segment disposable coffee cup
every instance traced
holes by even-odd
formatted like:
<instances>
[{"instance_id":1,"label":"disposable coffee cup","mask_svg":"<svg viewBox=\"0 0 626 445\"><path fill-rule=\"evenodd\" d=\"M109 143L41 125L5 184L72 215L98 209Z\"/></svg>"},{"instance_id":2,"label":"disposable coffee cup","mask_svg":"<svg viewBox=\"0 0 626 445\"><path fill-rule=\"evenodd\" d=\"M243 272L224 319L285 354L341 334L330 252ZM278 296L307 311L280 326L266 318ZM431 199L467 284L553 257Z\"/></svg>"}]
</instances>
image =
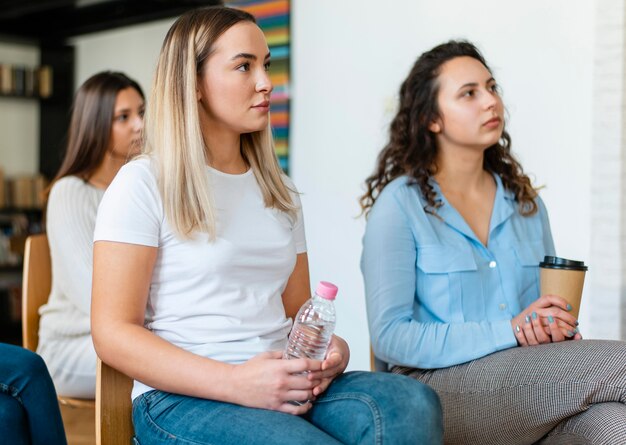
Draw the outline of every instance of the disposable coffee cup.
<instances>
[{"instance_id":1,"label":"disposable coffee cup","mask_svg":"<svg viewBox=\"0 0 626 445\"><path fill-rule=\"evenodd\" d=\"M570 313L578 319L585 275L588 268L582 261L578 261L552 256L545 256L543 261L539 263L540 271L540 285L541 295L547 295L547 294L559 296L566 300L572 307Z\"/></svg>"}]
</instances>

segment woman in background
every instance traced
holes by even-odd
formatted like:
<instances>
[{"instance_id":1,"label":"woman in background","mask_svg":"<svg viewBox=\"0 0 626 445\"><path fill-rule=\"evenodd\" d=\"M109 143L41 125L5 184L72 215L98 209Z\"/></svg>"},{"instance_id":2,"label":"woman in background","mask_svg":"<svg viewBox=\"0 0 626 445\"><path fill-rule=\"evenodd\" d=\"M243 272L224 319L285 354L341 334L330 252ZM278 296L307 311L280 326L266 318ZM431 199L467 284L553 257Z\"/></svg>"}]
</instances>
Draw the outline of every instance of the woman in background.
<instances>
[{"instance_id":1,"label":"woman in background","mask_svg":"<svg viewBox=\"0 0 626 445\"><path fill-rule=\"evenodd\" d=\"M375 355L391 365L392 372L408 375L435 388L443 405L445 442L459 444L528 444L537 442L555 444L626 444L626 342L582 341L571 307L558 295L540 295L538 265L545 255L555 255L546 207L510 150L510 138L505 129L504 108L497 84L482 55L472 43L452 40L421 55L401 87L399 111L391 124L389 142L379 156L377 169L366 181L367 191L360 201L368 217L361 264L365 285L369 326Z\"/></svg>"},{"instance_id":2,"label":"woman in background","mask_svg":"<svg viewBox=\"0 0 626 445\"><path fill-rule=\"evenodd\" d=\"M49 189L46 218L46 229L50 247L52 266L52 286L49 300L41 309L38 352L46 361L58 393L64 396L93 399L95 395L96 358L90 334L90 314L93 254L93 235L98 206L106 189L122 165L139 152L143 125L144 95L138 83L120 72L105 71L94 75L85 81L76 93L73 105L66 152L63 162Z\"/></svg>"},{"instance_id":3,"label":"woman in background","mask_svg":"<svg viewBox=\"0 0 626 445\"><path fill-rule=\"evenodd\" d=\"M133 422L139 443L250 444L438 444L442 437L439 401L431 388L404 376L358 372L344 374L349 358L349 348L343 339L333 335L325 361L281 358L295 312L310 296L309 273L302 213L296 188L281 171L274 151L269 118L271 86L268 72L271 56L264 36L252 15L232 8L212 7L187 12L172 25L162 46L146 118L146 155L124 165L107 191L99 210L95 233L92 323L94 344L101 359L135 379L133 391Z\"/></svg>"}]
</instances>

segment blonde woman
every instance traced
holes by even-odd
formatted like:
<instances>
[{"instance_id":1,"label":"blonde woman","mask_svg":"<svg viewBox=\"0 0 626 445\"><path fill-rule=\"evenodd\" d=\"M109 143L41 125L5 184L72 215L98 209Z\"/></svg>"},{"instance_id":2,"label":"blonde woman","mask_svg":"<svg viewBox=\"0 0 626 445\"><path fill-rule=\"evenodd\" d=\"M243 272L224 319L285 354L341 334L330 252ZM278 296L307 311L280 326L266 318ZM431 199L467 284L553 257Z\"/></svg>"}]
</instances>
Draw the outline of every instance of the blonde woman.
<instances>
[{"instance_id":1,"label":"blonde woman","mask_svg":"<svg viewBox=\"0 0 626 445\"><path fill-rule=\"evenodd\" d=\"M440 443L442 435L439 400L430 388L407 377L359 372L343 374L349 359L349 347L340 337L333 337L326 360L281 360L292 318L310 293L309 276L302 213L295 188L280 170L274 153L269 124L271 83L267 72L271 59L265 38L250 14L223 6L194 10L180 17L170 28L162 47L146 118L146 155L124 166L107 191L100 207L95 233L92 326L96 352L106 362L134 378L133 419L139 443L253 444Z\"/></svg>"}]
</instances>

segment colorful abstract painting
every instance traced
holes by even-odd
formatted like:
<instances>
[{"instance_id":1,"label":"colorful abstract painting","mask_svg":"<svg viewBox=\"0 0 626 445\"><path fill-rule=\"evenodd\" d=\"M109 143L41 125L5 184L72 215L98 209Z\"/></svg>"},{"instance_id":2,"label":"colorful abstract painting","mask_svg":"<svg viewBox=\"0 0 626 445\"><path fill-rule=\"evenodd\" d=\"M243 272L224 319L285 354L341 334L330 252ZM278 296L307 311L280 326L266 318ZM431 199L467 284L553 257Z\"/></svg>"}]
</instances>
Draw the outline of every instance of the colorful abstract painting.
<instances>
[{"instance_id":1,"label":"colorful abstract painting","mask_svg":"<svg viewBox=\"0 0 626 445\"><path fill-rule=\"evenodd\" d=\"M239 0L226 2L230 6L245 10L255 16L258 24L265 34L271 54L272 63L270 70L270 77L274 87L271 97L271 120L276 146L276 151L280 164L284 171L288 172L289 111L290 91L289 93L290 71L289 55L290 33L289 24L290 4L289 0Z\"/></svg>"}]
</instances>

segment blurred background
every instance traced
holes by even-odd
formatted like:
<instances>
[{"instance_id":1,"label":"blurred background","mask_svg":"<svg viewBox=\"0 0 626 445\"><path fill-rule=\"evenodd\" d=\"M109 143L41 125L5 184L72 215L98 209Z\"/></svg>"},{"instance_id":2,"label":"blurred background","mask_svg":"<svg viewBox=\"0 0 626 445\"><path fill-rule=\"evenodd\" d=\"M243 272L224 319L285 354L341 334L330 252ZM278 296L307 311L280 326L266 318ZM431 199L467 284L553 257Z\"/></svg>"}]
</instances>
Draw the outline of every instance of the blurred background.
<instances>
[{"instance_id":1,"label":"blurred background","mask_svg":"<svg viewBox=\"0 0 626 445\"><path fill-rule=\"evenodd\" d=\"M353 354L349 369L369 369L369 339L359 262L364 222L357 202L365 177L372 172L377 154L386 142L388 122L394 115L398 88L418 55L436 45L452 38L469 39L481 49L502 88L514 152L537 186L548 208L557 254L589 264L580 319L583 337L625 339L626 299L625 288L626 206L624 115L625 0L515 0L504 3L493 0L440 0L436 2L417 0L280 0L235 2L234 6L247 8L264 19L261 23L279 65L273 75L278 87L273 119L282 163L302 194L312 283L325 279L339 285L337 333L348 340ZM182 10L212 2L188 1L0 1L0 65L22 66L34 77L33 93L27 93L27 73L22 94L3 89L4 70L0 70L0 162L3 174L0 254L0 341L19 341L20 240L28 233L42 230L37 192L56 170L61 157L69 104L75 88L92 74L105 69L120 70L137 79L148 94L156 59L167 29ZM44 13L45 25L27 30L15 12L44 4L71 3L63 14ZM66 19L81 9L100 12L78 20L82 27ZM147 10L136 12L128 4L150 5ZM117 21L104 18L117 9ZM20 201L18 196L32 196L32 202Z\"/></svg>"}]
</instances>

